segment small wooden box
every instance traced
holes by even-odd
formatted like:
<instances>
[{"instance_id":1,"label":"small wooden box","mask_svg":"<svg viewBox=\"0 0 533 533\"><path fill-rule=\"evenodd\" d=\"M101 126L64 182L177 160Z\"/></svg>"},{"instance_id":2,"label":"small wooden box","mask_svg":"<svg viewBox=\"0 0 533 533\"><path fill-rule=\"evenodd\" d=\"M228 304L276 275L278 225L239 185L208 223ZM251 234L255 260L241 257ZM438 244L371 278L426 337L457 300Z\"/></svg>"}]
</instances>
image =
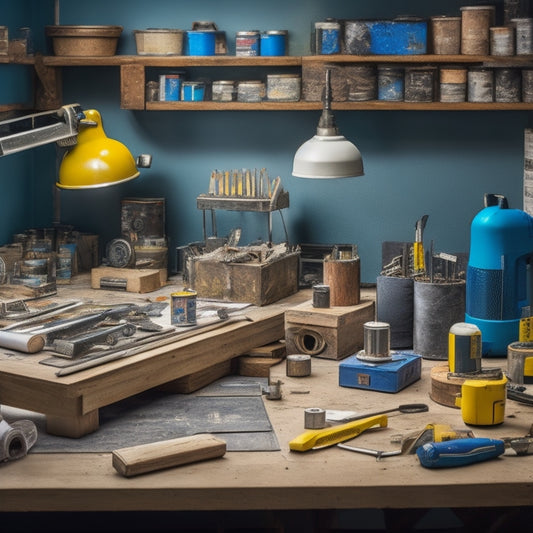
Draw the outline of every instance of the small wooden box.
<instances>
[{"instance_id":1,"label":"small wooden box","mask_svg":"<svg viewBox=\"0 0 533 533\"><path fill-rule=\"evenodd\" d=\"M189 287L196 291L199 298L210 298L225 301L248 303L258 306L268 305L298 292L299 252L292 252L274 261L266 263L226 263L218 261L204 260L193 258L189 265Z\"/></svg>"},{"instance_id":2,"label":"small wooden box","mask_svg":"<svg viewBox=\"0 0 533 533\"><path fill-rule=\"evenodd\" d=\"M339 360L353 354L364 347L364 323L375 320L375 300L362 300L359 304L352 306L321 308L314 308L311 301L287 310L285 314L285 338L287 354L304 354L322 358Z\"/></svg>"}]
</instances>

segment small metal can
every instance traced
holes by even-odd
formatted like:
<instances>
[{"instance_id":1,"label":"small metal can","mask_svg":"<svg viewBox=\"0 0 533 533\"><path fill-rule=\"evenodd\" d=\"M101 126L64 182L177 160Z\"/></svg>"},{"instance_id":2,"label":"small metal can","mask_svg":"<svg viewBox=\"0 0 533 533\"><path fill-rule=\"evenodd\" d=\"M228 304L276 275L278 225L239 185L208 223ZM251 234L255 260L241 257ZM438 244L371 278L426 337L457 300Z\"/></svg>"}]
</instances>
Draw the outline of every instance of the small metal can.
<instances>
[{"instance_id":1,"label":"small metal can","mask_svg":"<svg viewBox=\"0 0 533 533\"><path fill-rule=\"evenodd\" d=\"M318 284L313 286L312 301L313 307L318 308L330 308L330 289L329 285Z\"/></svg>"},{"instance_id":2,"label":"small metal can","mask_svg":"<svg viewBox=\"0 0 533 533\"><path fill-rule=\"evenodd\" d=\"M197 292L190 290L176 292L171 294L171 324L182 327L183 326L189 326L196 325L197 322L196 317L196 304Z\"/></svg>"},{"instance_id":3,"label":"small metal can","mask_svg":"<svg viewBox=\"0 0 533 533\"><path fill-rule=\"evenodd\" d=\"M264 99L265 95L265 85L263 81L257 80L249 80L247 81L239 81L237 88L237 100L241 102L260 102Z\"/></svg>"},{"instance_id":4,"label":"small metal can","mask_svg":"<svg viewBox=\"0 0 533 533\"><path fill-rule=\"evenodd\" d=\"M179 101L181 92L181 84L183 76L179 73L173 73L171 74L164 74L160 75L159 80L159 101Z\"/></svg>"},{"instance_id":5,"label":"small metal can","mask_svg":"<svg viewBox=\"0 0 533 533\"><path fill-rule=\"evenodd\" d=\"M234 101L236 97L235 84L234 80L217 80L212 82L212 101L218 101L227 102Z\"/></svg>"},{"instance_id":6,"label":"small metal can","mask_svg":"<svg viewBox=\"0 0 533 533\"><path fill-rule=\"evenodd\" d=\"M259 30L252 30L250 31L238 31L236 34L236 56L260 56L260 34Z\"/></svg>"},{"instance_id":7,"label":"small metal can","mask_svg":"<svg viewBox=\"0 0 533 533\"><path fill-rule=\"evenodd\" d=\"M261 33L260 42L260 56L283 56L287 54L288 30L269 30Z\"/></svg>"},{"instance_id":8,"label":"small metal can","mask_svg":"<svg viewBox=\"0 0 533 533\"><path fill-rule=\"evenodd\" d=\"M315 22L315 41L314 46L316 54L321 55L337 54L340 53L340 44L341 26L339 22L333 21L327 21L323 22Z\"/></svg>"},{"instance_id":9,"label":"small metal can","mask_svg":"<svg viewBox=\"0 0 533 533\"><path fill-rule=\"evenodd\" d=\"M198 81L184 81L181 85L181 101L203 101L205 94L205 83Z\"/></svg>"},{"instance_id":10,"label":"small metal can","mask_svg":"<svg viewBox=\"0 0 533 533\"><path fill-rule=\"evenodd\" d=\"M266 91L267 99L271 101L299 101L301 92L301 77L297 74L267 74L267 80Z\"/></svg>"}]
</instances>

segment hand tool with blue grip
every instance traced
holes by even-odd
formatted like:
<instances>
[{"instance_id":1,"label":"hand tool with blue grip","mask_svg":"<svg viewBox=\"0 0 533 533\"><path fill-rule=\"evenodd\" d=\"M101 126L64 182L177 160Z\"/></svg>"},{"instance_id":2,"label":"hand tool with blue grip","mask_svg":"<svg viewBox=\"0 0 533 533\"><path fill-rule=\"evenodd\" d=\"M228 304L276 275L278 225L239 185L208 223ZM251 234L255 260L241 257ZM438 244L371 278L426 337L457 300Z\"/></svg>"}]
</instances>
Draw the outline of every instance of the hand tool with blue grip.
<instances>
[{"instance_id":1,"label":"hand tool with blue grip","mask_svg":"<svg viewBox=\"0 0 533 533\"><path fill-rule=\"evenodd\" d=\"M421 464L427 468L437 468L462 466L491 459L499 456L503 454L505 450L505 444L503 440L487 438L467 438L465 439L457 439L440 442L429 442L418 448L416 452Z\"/></svg>"}]
</instances>

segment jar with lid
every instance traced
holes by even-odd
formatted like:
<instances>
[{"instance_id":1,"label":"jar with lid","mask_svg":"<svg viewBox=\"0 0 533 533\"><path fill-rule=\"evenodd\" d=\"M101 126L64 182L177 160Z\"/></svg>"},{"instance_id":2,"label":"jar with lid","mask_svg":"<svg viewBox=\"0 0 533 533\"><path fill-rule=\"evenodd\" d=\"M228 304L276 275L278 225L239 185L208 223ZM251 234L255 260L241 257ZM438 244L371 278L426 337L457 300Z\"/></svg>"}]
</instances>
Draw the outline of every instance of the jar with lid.
<instances>
[{"instance_id":1,"label":"jar with lid","mask_svg":"<svg viewBox=\"0 0 533 533\"><path fill-rule=\"evenodd\" d=\"M232 80L215 80L212 84L212 101L230 102L236 100L235 82Z\"/></svg>"}]
</instances>

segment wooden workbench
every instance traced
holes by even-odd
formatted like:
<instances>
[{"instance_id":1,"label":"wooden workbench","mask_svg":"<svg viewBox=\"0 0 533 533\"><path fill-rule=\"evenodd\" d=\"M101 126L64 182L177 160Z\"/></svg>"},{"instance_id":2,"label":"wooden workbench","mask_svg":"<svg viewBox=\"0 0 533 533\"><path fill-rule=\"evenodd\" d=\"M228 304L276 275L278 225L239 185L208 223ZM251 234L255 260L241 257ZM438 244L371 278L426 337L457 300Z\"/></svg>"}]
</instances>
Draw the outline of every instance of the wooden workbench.
<instances>
[{"instance_id":1,"label":"wooden workbench","mask_svg":"<svg viewBox=\"0 0 533 533\"><path fill-rule=\"evenodd\" d=\"M284 362L271 368L271 380L281 380L282 400L263 399L281 447L279 452L228 452L223 458L125 479L113 469L110 453L60 454L30 454L22 459L0 465L0 511L189 511L327 509L483 508L533 506L533 456L506 455L493 460L465 467L437 470L423 469L415 455L398 455L377 460L372 456L352 452L335 447L301 453L289 451L289 441L304 430L304 409L311 407L367 412L413 402L428 402L429 412L414 414L391 413L388 417L388 427L365 432L352 442L355 446L384 450L398 449L392 437L403 437L421 430L428 423L444 423L458 429L465 429L459 410L437 404L429 398L431 368L440 362L423 360L421 379L400 392L394 394L338 387L338 361L312 358L312 374L307 377L286 377ZM533 421L533 407L507 399L505 420L502 425L472 429L476 436L499 437L526 435ZM484 360L484 365L506 368L506 360Z\"/></svg>"}]
</instances>

